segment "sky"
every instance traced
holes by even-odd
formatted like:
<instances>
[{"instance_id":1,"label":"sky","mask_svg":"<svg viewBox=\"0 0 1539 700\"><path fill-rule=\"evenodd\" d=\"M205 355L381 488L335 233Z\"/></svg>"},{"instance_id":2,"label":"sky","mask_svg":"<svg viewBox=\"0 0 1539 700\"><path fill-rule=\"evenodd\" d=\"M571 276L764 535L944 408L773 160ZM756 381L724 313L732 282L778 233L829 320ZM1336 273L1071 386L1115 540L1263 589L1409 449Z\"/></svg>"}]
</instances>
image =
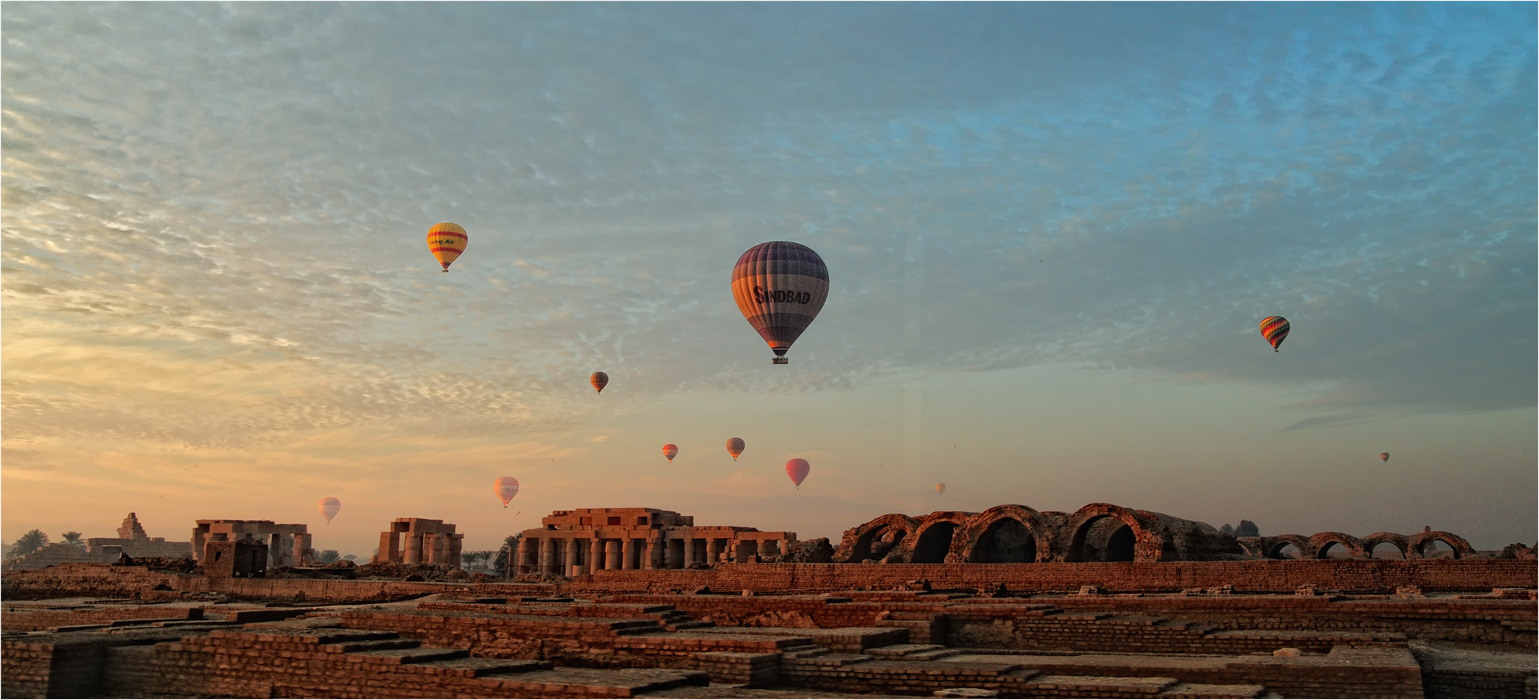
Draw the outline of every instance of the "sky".
<instances>
[{"instance_id":1,"label":"sky","mask_svg":"<svg viewBox=\"0 0 1539 700\"><path fill-rule=\"evenodd\" d=\"M152 536L188 540L195 518L237 518L308 524L316 547L368 557L392 518L433 517L457 524L468 549L491 549L555 509L650 506L694 515L697 521L831 538L885 512L982 511L1005 502L1064 512L1102 501L1219 525L1252 519L1265 534L1451 530L1483 550L1536 539L1538 77L1534 3L1026 4L5 3L0 22L0 536L9 543L31 528L108 538L132 510ZM734 305L729 274L742 251L772 239L812 246L830 269L829 301L780 366ZM442 220L466 227L470 245L447 274L426 250L426 230ZM1266 316L1286 315L1293 331L1275 354L1257 327ZM812 475L797 489L783 473L789 458L809 459ZM504 474L523 486L506 510L491 491ZM344 505L328 526L315 507L327 495ZM612 378L601 396L587 382L600 369ZM735 435L748 444L736 462L723 447Z\"/></svg>"}]
</instances>

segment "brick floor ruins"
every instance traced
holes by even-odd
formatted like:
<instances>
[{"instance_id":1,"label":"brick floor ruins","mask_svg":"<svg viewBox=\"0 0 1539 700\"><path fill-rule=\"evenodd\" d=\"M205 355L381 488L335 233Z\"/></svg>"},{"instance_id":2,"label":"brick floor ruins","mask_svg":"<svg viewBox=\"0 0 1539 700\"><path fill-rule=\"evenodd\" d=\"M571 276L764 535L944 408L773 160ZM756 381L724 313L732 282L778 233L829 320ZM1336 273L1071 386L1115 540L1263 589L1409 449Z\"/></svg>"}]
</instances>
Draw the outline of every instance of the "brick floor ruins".
<instances>
[{"instance_id":1,"label":"brick floor ruins","mask_svg":"<svg viewBox=\"0 0 1539 700\"><path fill-rule=\"evenodd\" d=\"M1409 537L1404 560L1362 558L1283 560L1257 557L1277 540L1241 546L1159 513L1129 516L1148 527L1139 533L1113 510L1088 518L1042 514L1036 523L1000 526L1000 508L990 515L949 513L859 526L819 564L774 562L797 546L794 533L695 527L675 514L648 508L613 516L598 509L561 512L544 536L567 544L529 545L518 559L524 581L435 581L347 577L348 571L314 570L291 578L212 576L147 566L72 564L5 573L0 693L7 697L742 697L1536 697L1536 565L1527 547L1502 556L1455 550L1459 558L1427 559ZM621 517L627 543L606 543L608 517ZM643 517L682 528L657 535L634 520ZM949 523L945 548L924 536ZM1123 526L1135 534L1130 545L1113 541ZM1316 558L1331 545L1304 541ZM1015 505L1012 517L1030 519L1035 512ZM1349 551L1362 542L1326 537Z\"/></svg>"}]
</instances>

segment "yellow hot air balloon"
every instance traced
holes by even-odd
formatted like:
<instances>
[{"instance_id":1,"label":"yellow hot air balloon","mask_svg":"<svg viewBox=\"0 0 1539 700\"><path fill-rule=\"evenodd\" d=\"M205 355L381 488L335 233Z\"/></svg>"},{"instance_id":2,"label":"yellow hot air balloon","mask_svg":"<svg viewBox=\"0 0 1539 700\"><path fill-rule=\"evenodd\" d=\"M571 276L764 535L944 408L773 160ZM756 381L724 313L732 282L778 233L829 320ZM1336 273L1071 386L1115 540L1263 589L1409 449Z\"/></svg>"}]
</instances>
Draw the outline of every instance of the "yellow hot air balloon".
<instances>
[{"instance_id":1,"label":"yellow hot air balloon","mask_svg":"<svg viewBox=\"0 0 1539 700\"><path fill-rule=\"evenodd\" d=\"M944 494L946 487L946 483L937 483L935 487L937 494Z\"/></svg>"},{"instance_id":2,"label":"yellow hot air balloon","mask_svg":"<svg viewBox=\"0 0 1539 700\"><path fill-rule=\"evenodd\" d=\"M609 381L608 375L603 371L593 373L590 377L590 384L595 388L596 392L601 393Z\"/></svg>"},{"instance_id":3,"label":"yellow hot air balloon","mask_svg":"<svg viewBox=\"0 0 1539 700\"><path fill-rule=\"evenodd\" d=\"M319 501L319 509L328 524L337 514L341 507L341 503L337 498L331 497L325 497Z\"/></svg>"},{"instance_id":4,"label":"yellow hot air balloon","mask_svg":"<svg viewBox=\"0 0 1539 700\"><path fill-rule=\"evenodd\" d=\"M447 222L442 222L431 227L427 236L427 240L430 250L441 264L445 273L449 267L464 251L468 242L468 236L463 228L455 224Z\"/></svg>"},{"instance_id":5,"label":"yellow hot air balloon","mask_svg":"<svg viewBox=\"0 0 1539 700\"><path fill-rule=\"evenodd\" d=\"M741 438L733 437L726 442L726 449L736 462L738 457L745 449L745 443Z\"/></svg>"}]
</instances>

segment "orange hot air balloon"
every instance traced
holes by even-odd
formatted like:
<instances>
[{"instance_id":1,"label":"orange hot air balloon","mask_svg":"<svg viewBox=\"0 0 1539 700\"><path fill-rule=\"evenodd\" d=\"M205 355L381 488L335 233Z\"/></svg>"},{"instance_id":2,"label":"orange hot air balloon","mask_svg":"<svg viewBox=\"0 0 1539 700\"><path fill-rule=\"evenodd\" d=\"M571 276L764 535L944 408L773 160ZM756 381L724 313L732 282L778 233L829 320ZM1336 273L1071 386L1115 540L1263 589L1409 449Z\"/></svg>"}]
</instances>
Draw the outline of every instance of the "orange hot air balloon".
<instances>
[{"instance_id":1,"label":"orange hot air balloon","mask_svg":"<svg viewBox=\"0 0 1539 700\"><path fill-rule=\"evenodd\" d=\"M738 457L745 449L745 443L741 438L733 437L726 441L726 449L736 462Z\"/></svg>"},{"instance_id":2,"label":"orange hot air balloon","mask_svg":"<svg viewBox=\"0 0 1539 700\"><path fill-rule=\"evenodd\" d=\"M786 472L789 477L798 488L808 475L810 471L810 465L807 460L799 458L790 459L786 464Z\"/></svg>"},{"instance_id":3,"label":"orange hot air balloon","mask_svg":"<svg viewBox=\"0 0 1539 700\"><path fill-rule=\"evenodd\" d=\"M1387 462L1390 457L1390 454L1386 452L1380 454L1381 460Z\"/></svg>"},{"instance_id":4,"label":"orange hot air balloon","mask_svg":"<svg viewBox=\"0 0 1539 700\"><path fill-rule=\"evenodd\" d=\"M505 476L497 479L494 483L494 491L502 502L505 509L509 502L515 497L519 490L519 483L516 478Z\"/></svg>"},{"instance_id":5,"label":"orange hot air balloon","mask_svg":"<svg viewBox=\"0 0 1539 700\"><path fill-rule=\"evenodd\" d=\"M442 222L431 227L427 237L427 241L430 249L442 266L443 272L447 272L449 267L464 251L468 242L467 232L461 227L455 224L447 222Z\"/></svg>"},{"instance_id":6,"label":"orange hot air balloon","mask_svg":"<svg viewBox=\"0 0 1539 700\"><path fill-rule=\"evenodd\" d=\"M936 492L943 495L946 489L946 483L937 483L935 487Z\"/></svg>"},{"instance_id":7,"label":"orange hot air balloon","mask_svg":"<svg viewBox=\"0 0 1539 700\"><path fill-rule=\"evenodd\" d=\"M609 381L608 375L603 371L593 373L590 377L590 383L595 388L596 392L601 393Z\"/></svg>"},{"instance_id":8,"label":"orange hot air balloon","mask_svg":"<svg viewBox=\"0 0 1539 700\"><path fill-rule=\"evenodd\" d=\"M1280 345L1290 332L1291 325L1286 318L1279 316L1272 316L1263 320L1260 325L1260 331L1268 342L1274 347L1274 352L1278 352Z\"/></svg>"},{"instance_id":9,"label":"orange hot air balloon","mask_svg":"<svg viewBox=\"0 0 1539 700\"><path fill-rule=\"evenodd\" d=\"M829 288L829 278L826 265L817 253L807 246L787 241L772 241L755 246L741 255L732 272L732 288L735 301L744 317L769 345L774 353L773 364L787 364L785 353L816 317L826 301Z\"/></svg>"},{"instance_id":10,"label":"orange hot air balloon","mask_svg":"<svg viewBox=\"0 0 1539 700\"><path fill-rule=\"evenodd\" d=\"M333 497L325 497L319 501L319 509L328 524L337 514L340 510L341 506L340 500Z\"/></svg>"},{"instance_id":11,"label":"orange hot air balloon","mask_svg":"<svg viewBox=\"0 0 1539 700\"><path fill-rule=\"evenodd\" d=\"M670 463L678 453L678 447L674 444L670 443L663 446L663 453Z\"/></svg>"}]
</instances>

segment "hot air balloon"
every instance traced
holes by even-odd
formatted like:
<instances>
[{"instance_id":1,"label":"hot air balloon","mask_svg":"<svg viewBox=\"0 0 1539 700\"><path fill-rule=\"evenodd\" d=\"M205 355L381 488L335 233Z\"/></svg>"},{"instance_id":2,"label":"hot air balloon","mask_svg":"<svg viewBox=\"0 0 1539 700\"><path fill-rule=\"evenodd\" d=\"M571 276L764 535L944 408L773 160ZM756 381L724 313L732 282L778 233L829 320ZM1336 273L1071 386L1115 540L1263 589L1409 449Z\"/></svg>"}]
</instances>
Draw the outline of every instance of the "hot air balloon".
<instances>
[{"instance_id":1,"label":"hot air balloon","mask_svg":"<svg viewBox=\"0 0 1539 700\"><path fill-rule=\"evenodd\" d=\"M674 444L670 443L663 446L663 453L670 463L677 454L678 452L678 447Z\"/></svg>"},{"instance_id":2,"label":"hot air balloon","mask_svg":"<svg viewBox=\"0 0 1539 700\"><path fill-rule=\"evenodd\" d=\"M336 515L340 511L341 505L340 501L336 498L332 497L325 497L319 501L319 509L328 524Z\"/></svg>"},{"instance_id":3,"label":"hot air balloon","mask_svg":"<svg viewBox=\"0 0 1539 700\"><path fill-rule=\"evenodd\" d=\"M1379 455L1382 461L1387 462L1390 457L1390 453L1384 452Z\"/></svg>"},{"instance_id":4,"label":"hot air balloon","mask_svg":"<svg viewBox=\"0 0 1539 700\"><path fill-rule=\"evenodd\" d=\"M726 442L726 449L736 462L738 457L745 449L745 443L741 438L733 437Z\"/></svg>"},{"instance_id":5,"label":"hot air balloon","mask_svg":"<svg viewBox=\"0 0 1539 700\"><path fill-rule=\"evenodd\" d=\"M519 490L519 483L516 478L505 476L497 479L494 484L494 491L502 502L504 507L515 497Z\"/></svg>"},{"instance_id":6,"label":"hot air balloon","mask_svg":"<svg viewBox=\"0 0 1539 700\"><path fill-rule=\"evenodd\" d=\"M1272 316L1263 320L1260 325L1260 330L1264 337L1274 348L1275 353L1280 345L1287 336L1290 330L1290 324L1286 318L1279 316Z\"/></svg>"},{"instance_id":7,"label":"hot air balloon","mask_svg":"<svg viewBox=\"0 0 1539 700\"><path fill-rule=\"evenodd\" d=\"M427 237L427 241L430 249L442 266L443 272L447 272L449 267L464 251L468 242L467 232L461 227L455 224L447 222L442 222L431 227Z\"/></svg>"},{"instance_id":8,"label":"hot air balloon","mask_svg":"<svg viewBox=\"0 0 1539 700\"><path fill-rule=\"evenodd\" d=\"M946 487L946 483L936 483L935 489L938 494L944 494Z\"/></svg>"},{"instance_id":9,"label":"hot air balloon","mask_svg":"<svg viewBox=\"0 0 1539 700\"><path fill-rule=\"evenodd\" d=\"M807 460L799 458L793 458L786 463L786 472L789 477L798 488L810 472L810 465Z\"/></svg>"},{"instance_id":10,"label":"hot air balloon","mask_svg":"<svg viewBox=\"0 0 1539 700\"><path fill-rule=\"evenodd\" d=\"M597 392L601 393L609 381L608 375L603 371L593 373L590 377L590 382Z\"/></svg>"},{"instance_id":11,"label":"hot air balloon","mask_svg":"<svg viewBox=\"0 0 1539 700\"><path fill-rule=\"evenodd\" d=\"M737 262L732 275L733 294L741 313L770 346L775 356L772 364L787 364L785 353L819 313L827 297L829 281L826 265L816 252L804 245L785 241L773 241L758 245L743 253Z\"/></svg>"}]
</instances>

